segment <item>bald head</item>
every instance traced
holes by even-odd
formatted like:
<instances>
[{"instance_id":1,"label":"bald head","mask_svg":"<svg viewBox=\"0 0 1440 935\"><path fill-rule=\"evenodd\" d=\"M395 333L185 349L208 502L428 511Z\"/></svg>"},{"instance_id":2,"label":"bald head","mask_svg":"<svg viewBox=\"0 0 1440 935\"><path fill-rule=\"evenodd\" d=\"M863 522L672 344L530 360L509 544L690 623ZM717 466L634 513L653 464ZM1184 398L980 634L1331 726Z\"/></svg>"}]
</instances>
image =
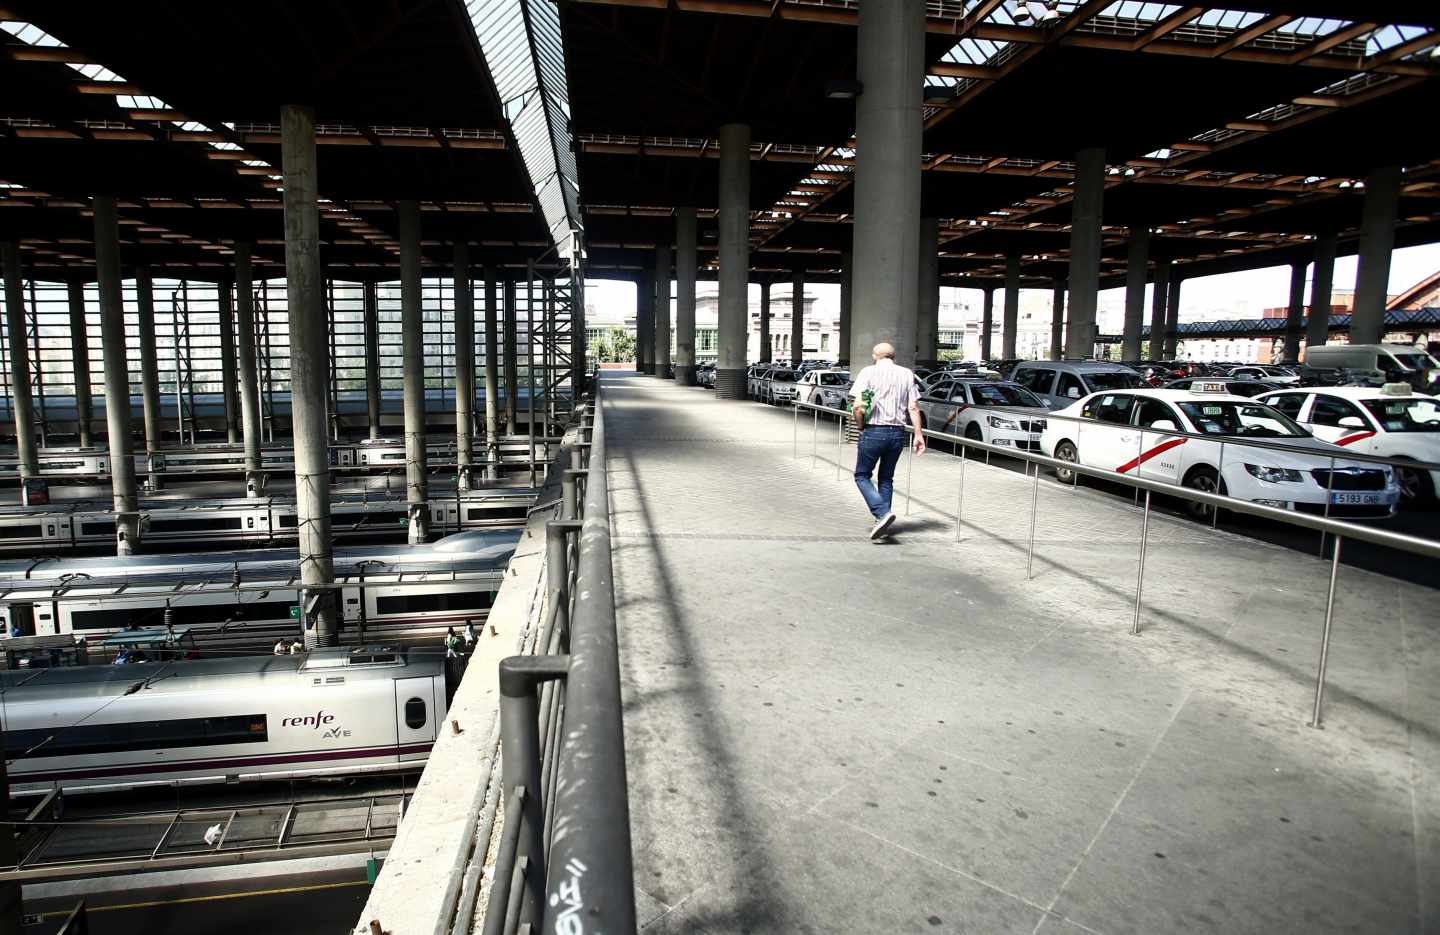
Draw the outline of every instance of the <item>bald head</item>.
<instances>
[{"instance_id":1,"label":"bald head","mask_svg":"<svg viewBox=\"0 0 1440 935\"><path fill-rule=\"evenodd\" d=\"M889 342L882 342L875 345L872 350L872 357L877 362L882 359L888 358L893 360L895 356L895 349Z\"/></svg>"}]
</instances>

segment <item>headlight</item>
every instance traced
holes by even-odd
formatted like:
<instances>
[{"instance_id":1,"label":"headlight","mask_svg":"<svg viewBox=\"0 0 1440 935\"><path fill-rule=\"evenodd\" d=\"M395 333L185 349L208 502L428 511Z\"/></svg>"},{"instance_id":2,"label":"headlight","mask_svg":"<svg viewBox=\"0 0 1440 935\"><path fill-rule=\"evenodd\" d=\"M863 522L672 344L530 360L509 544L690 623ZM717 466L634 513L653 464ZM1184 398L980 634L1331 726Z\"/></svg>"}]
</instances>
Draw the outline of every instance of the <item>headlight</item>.
<instances>
[{"instance_id":1,"label":"headlight","mask_svg":"<svg viewBox=\"0 0 1440 935\"><path fill-rule=\"evenodd\" d=\"M1019 425L1015 421L996 416L987 416L987 422L992 429L1019 430Z\"/></svg>"},{"instance_id":2,"label":"headlight","mask_svg":"<svg viewBox=\"0 0 1440 935\"><path fill-rule=\"evenodd\" d=\"M1287 482L1292 483L1299 483L1302 479L1299 470L1250 464L1246 463L1244 467L1252 476L1264 482L1273 483Z\"/></svg>"}]
</instances>

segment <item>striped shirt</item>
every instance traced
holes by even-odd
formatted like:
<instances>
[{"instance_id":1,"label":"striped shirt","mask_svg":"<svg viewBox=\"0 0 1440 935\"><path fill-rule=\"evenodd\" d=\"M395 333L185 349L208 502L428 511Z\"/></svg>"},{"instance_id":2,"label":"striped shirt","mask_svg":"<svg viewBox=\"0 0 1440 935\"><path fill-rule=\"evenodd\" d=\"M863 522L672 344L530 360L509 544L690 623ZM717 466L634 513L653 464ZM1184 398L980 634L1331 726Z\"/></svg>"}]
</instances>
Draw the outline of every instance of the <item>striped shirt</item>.
<instances>
[{"instance_id":1,"label":"striped shirt","mask_svg":"<svg viewBox=\"0 0 1440 935\"><path fill-rule=\"evenodd\" d=\"M857 376L849 391L855 405L863 405L863 393L866 389L873 391L873 400L865 426L880 426L885 425L904 426L907 421L907 409L910 404L918 401L919 395L911 369L896 364L890 358L883 358L877 363L863 368Z\"/></svg>"}]
</instances>

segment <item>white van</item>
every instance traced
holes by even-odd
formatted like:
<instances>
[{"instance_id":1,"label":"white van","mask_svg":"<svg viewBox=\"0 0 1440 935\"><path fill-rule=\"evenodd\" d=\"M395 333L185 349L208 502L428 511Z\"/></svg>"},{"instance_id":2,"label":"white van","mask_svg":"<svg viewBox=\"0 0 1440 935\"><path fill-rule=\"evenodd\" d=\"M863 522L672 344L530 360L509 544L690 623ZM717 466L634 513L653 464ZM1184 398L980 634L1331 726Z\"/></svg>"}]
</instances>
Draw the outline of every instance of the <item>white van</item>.
<instances>
[{"instance_id":1,"label":"white van","mask_svg":"<svg viewBox=\"0 0 1440 935\"><path fill-rule=\"evenodd\" d=\"M1405 382L1422 391L1430 382L1436 371L1440 371L1440 363L1422 349L1410 345L1390 344L1328 344L1306 349L1304 364L1313 369L1342 369L1368 372L1372 380L1378 384L1389 382Z\"/></svg>"}]
</instances>

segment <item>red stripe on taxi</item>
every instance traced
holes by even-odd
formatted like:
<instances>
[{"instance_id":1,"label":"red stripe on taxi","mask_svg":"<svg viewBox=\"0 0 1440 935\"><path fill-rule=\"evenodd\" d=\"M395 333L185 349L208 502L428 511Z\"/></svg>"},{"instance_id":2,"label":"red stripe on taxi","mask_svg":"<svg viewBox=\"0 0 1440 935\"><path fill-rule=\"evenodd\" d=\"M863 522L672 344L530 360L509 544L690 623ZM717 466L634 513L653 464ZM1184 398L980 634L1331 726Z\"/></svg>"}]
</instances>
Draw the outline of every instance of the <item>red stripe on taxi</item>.
<instances>
[{"instance_id":1,"label":"red stripe on taxi","mask_svg":"<svg viewBox=\"0 0 1440 935\"><path fill-rule=\"evenodd\" d=\"M1362 431L1339 439L1334 443L1343 446L1375 436L1376 432L1372 431Z\"/></svg>"},{"instance_id":2,"label":"red stripe on taxi","mask_svg":"<svg viewBox=\"0 0 1440 935\"><path fill-rule=\"evenodd\" d=\"M1136 458L1122 465L1115 470L1120 473L1124 473L1167 451L1184 444L1188 440L1185 438L1174 438L1160 444L1149 450L1144 452Z\"/></svg>"}]
</instances>

